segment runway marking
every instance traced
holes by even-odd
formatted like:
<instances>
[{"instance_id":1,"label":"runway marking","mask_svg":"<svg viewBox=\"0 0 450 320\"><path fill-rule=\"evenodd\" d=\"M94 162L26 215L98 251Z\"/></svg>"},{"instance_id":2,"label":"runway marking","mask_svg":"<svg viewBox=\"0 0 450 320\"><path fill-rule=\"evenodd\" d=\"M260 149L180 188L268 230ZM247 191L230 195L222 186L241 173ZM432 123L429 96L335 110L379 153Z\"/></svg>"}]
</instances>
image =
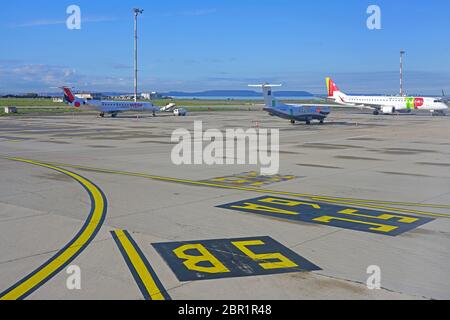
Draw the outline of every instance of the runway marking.
<instances>
[{"instance_id":1,"label":"runway marking","mask_svg":"<svg viewBox=\"0 0 450 320\"><path fill-rule=\"evenodd\" d=\"M94 184L85 178L68 170L62 169L52 165L34 161L17 158L7 158L10 160L35 165L53 170L69 176L82 185L89 195L91 202L91 211L85 223L82 228L74 238L62 249L55 255L33 272L2 293L0 295L0 300L21 300L26 298L42 286L66 267L88 246L95 237L103 224L107 210L107 201L105 196L101 190Z\"/></svg>"},{"instance_id":2,"label":"runway marking","mask_svg":"<svg viewBox=\"0 0 450 320\"><path fill-rule=\"evenodd\" d=\"M416 203L410 202L404 202L384 201L334 197L301 193L279 191L252 187L246 187L220 184L208 182L174 178L157 176L148 174L129 172L124 171L98 168L77 165L58 163L49 163L53 165L94 172L144 178L157 181L178 183L197 186L210 187L223 189L247 191L252 192L302 198L320 202L333 203L378 209L382 210L406 213L442 218L450 218L450 214L446 214L410 209L404 209L391 206L414 207L418 207L438 209L450 209L450 205Z\"/></svg>"},{"instance_id":3,"label":"runway marking","mask_svg":"<svg viewBox=\"0 0 450 320\"><path fill-rule=\"evenodd\" d=\"M188 242L173 242L152 244L175 274L180 282L242 277L269 275L300 272L321 270L319 267L299 255L271 238L267 237L258 237L234 239L203 240Z\"/></svg>"},{"instance_id":4,"label":"runway marking","mask_svg":"<svg viewBox=\"0 0 450 320\"><path fill-rule=\"evenodd\" d=\"M299 201L293 199L281 198L270 196L267 196L254 199L245 200L223 205L216 207L231 210L260 215L297 222L303 222L312 223L359 231L372 233L389 236L397 236L415 229L434 220L429 218L407 215L391 214L379 211L358 209L349 207L318 203Z\"/></svg>"},{"instance_id":5,"label":"runway marking","mask_svg":"<svg viewBox=\"0 0 450 320\"><path fill-rule=\"evenodd\" d=\"M159 280L155 272L134 240L127 231L119 230L110 232L114 239L138 286L143 295L146 300L171 300L169 295Z\"/></svg>"},{"instance_id":6,"label":"runway marking","mask_svg":"<svg viewBox=\"0 0 450 320\"><path fill-rule=\"evenodd\" d=\"M227 185L249 187L260 187L276 183L289 181L298 178L297 176L289 175L262 176L257 172L247 172L239 174L202 180L202 182L218 184L223 185Z\"/></svg>"}]
</instances>

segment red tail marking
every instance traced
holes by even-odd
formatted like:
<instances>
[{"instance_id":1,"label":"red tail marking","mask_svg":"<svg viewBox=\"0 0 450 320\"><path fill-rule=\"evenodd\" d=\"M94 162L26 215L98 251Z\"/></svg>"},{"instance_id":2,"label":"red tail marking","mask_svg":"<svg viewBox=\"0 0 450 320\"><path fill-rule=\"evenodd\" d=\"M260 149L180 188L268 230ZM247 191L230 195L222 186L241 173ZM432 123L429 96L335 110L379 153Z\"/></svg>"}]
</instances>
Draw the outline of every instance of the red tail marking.
<instances>
[{"instance_id":1,"label":"red tail marking","mask_svg":"<svg viewBox=\"0 0 450 320\"><path fill-rule=\"evenodd\" d=\"M329 96L332 97L336 91L340 91L339 89L332 79L330 79L329 89L330 93L329 91Z\"/></svg>"},{"instance_id":2,"label":"red tail marking","mask_svg":"<svg viewBox=\"0 0 450 320\"><path fill-rule=\"evenodd\" d=\"M71 103L76 100L75 99L75 98L70 89L66 87L63 88L65 94L67 97L69 102Z\"/></svg>"}]
</instances>

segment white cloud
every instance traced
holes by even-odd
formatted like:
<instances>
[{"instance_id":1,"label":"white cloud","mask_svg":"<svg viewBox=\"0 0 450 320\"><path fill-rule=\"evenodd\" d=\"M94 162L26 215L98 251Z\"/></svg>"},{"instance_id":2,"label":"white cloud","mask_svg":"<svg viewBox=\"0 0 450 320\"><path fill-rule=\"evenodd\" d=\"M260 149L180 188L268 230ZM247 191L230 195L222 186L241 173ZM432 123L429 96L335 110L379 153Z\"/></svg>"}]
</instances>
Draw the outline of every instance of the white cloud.
<instances>
[{"instance_id":1,"label":"white cloud","mask_svg":"<svg viewBox=\"0 0 450 320\"><path fill-rule=\"evenodd\" d=\"M322 72L279 72L275 74L259 75L243 75L220 71L209 75L198 76L192 75L175 75L169 79L167 76L147 77L145 73L141 73L140 84L141 91L195 91L225 89L246 90L249 83L261 83L267 81L284 83L283 90L303 90L318 94L325 94L325 76L332 76L342 91L349 93L368 93L395 94L399 92L398 73L394 71L384 72L341 72L329 74ZM82 90L133 92L133 80L131 71L129 75L120 73L116 76L89 74L84 74L70 67L55 65L26 63L22 61L7 59L0 59L0 90L1 94L21 92L49 92L52 88L64 85L70 85ZM405 73L405 87L408 94L440 95L443 88L449 94L450 74L443 72L410 71ZM112 70L130 67L125 65L118 64L110 66Z\"/></svg>"}]
</instances>

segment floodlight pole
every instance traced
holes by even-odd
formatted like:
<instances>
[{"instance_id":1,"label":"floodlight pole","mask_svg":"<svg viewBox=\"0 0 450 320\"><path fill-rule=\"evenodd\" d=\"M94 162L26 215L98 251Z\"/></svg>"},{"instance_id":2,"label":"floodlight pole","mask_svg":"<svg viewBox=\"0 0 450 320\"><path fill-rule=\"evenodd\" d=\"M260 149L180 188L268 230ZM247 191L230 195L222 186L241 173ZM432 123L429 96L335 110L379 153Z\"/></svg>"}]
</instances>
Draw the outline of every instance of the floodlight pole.
<instances>
[{"instance_id":1,"label":"floodlight pole","mask_svg":"<svg viewBox=\"0 0 450 320\"><path fill-rule=\"evenodd\" d=\"M405 53L406 52L402 50L401 52L400 50L400 96L404 96L403 81L403 56Z\"/></svg>"},{"instance_id":2,"label":"floodlight pole","mask_svg":"<svg viewBox=\"0 0 450 320\"><path fill-rule=\"evenodd\" d=\"M137 44L138 38L138 15L143 13L145 11L143 10L138 8L134 8L133 10L134 14L134 101L137 102L138 98L138 42Z\"/></svg>"}]
</instances>

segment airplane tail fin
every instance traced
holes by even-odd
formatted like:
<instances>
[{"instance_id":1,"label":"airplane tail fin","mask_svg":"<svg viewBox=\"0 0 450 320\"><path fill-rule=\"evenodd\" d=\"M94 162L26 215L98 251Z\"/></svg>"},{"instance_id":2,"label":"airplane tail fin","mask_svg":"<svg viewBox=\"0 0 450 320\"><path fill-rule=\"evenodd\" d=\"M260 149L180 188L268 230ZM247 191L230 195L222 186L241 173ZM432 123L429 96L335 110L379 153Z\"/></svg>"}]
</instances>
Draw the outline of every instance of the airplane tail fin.
<instances>
[{"instance_id":1,"label":"airplane tail fin","mask_svg":"<svg viewBox=\"0 0 450 320\"><path fill-rule=\"evenodd\" d=\"M272 89L274 87L281 87L281 85L275 85L267 84L268 83L261 85L249 85L249 87L253 87L262 88L265 103L265 107L271 109L275 109L283 105L282 103L281 103L274 97Z\"/></svg>"},{"instance_id":2,"label":"airplane tail fin","mask_svg":"<svg viewBox=\"0 0 450 320\"><path fill-rule=\"evenodd\" d=\"M340 90L337 86L335 82L329 77L326 78L326 82L328 93L328 97L329 99L333 99L336 101L341 100L347 96L342 92Z\"/></svg>"},{"instance_id":3,"label":"airplane tail fin","mask_svg":"<svg viewBox=\"0 0 450 320\"><path fill-rule=\"evenodd\" d=\"M77 98L69 87L64 86L64 87L60 88L63 90L64 96L64 101L70 105L75 107L78 108L82 105L86 104L86 101L82 99Z\"/></svg>"}]
</instances>

